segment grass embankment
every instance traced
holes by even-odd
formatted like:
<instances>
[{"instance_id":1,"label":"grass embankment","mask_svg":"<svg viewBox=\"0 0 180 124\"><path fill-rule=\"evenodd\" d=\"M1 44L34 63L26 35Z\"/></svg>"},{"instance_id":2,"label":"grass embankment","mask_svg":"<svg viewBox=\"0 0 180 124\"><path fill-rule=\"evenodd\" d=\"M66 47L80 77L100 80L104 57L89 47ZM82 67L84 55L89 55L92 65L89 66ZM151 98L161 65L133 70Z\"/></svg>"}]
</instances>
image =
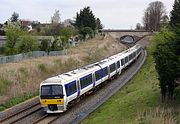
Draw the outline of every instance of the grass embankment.
<instances>
[{"instance_id":1,"label":"grass embankment","mask_svg":"<svg viewBox=\"0 0 180 124\"><path fill-rule=\"evenodd\" d=\"M125 49L126 48L122 45L118 44L119 43L110 37L106 37L104 40L102 37L98 37L93 39L86 42L83 42L76 47L68 49L68 55L64 56L49 57L45 57L33 59L25 60L21 62L4 64L0 65L0 111L1 111L14 105L33 97L38 95L39 84L45 79L68 71L76 68L81 67L84 65L95 62L101 59L119 52Z\"/></svg>"},{"instance_id":2,"label":"grass embankment","mask_svg":"<svg viewBox=\"0 0 180 124\"><path fill-rule=\"evenodd\" d=\"M83 120L82 124L92 124L96 123L101 124L152 124L169 124L180 123L180 92L176 91L177 95L177 99L173 102L167 104L163 103L161 103L160 96L160 90L158 84L157 74L155 68L155 64L153 59L152 54L156 45L153 41L148 48L148 56L146 61L142 68L138 73L133 80L132 80L125 86L115 94L107 101L94 112L89 115L85 120Z\"/></svg>"}]
</instances>

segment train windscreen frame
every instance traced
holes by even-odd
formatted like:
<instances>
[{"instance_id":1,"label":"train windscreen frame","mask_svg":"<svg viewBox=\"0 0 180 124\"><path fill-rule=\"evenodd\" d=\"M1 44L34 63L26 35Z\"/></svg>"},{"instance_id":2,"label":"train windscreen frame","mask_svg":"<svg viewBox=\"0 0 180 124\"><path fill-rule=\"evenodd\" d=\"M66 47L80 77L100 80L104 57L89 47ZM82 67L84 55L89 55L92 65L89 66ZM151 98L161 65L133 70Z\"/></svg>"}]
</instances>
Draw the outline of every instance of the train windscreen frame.
<instances>
[{"instance_id":1,"label":"train windscreen frame","mask_svg":"<svg viewBox=\"0 0 180 124\"><path fill-rule=\"evenodd\" d=\"M64 94L63 93L63 89L62 85L45 85L41 86L41 93L40 97L43 99L53 99L56 98L54 99L59 98L63 98Z\"/></svg>"}]
</instances>

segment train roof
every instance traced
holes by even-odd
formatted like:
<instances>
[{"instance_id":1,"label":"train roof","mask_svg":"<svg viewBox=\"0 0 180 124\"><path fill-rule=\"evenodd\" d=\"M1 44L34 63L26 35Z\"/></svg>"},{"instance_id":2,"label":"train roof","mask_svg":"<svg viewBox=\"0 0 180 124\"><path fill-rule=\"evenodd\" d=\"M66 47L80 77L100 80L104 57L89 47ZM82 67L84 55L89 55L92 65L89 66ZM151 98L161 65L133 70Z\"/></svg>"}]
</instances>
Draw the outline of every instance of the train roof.
<instances>
[{"instance_id":1,"label":"train roof","mask_svg":"<svg viewBox=\"0 0 180 124\"><path fill-rule=\"evenodd\" d=\"M89 65L88 65L81 68L75 69L75 70L64 73L57 76L56 76L49 78L42 82L42 84L57 83L61 83L59 84L63 83L66 83L67 81L67 83L72 80L76 79L77 77L91 73L92 71L101 68L97 66L99 65L93 64Z\"/></svg>"},{"instance_id":2,"label":"train roof","mask_svg":"<svg viewBox=\"0 0 180 124\"><path fill-rule=\"evenodd\" d=\"M129 49L117 54L107 58L95 63L88 65L84 66L84 67L73 70L66 73L60 74L60 75L49 78L42 82L42 84L47 84L56 83L54 84L58 83L60 84L65 83L69 83L67 82L72 81L78 77L83 75L90 74L92 71L100 69L102 66L102 68L109 64L110 63L111 63L115 62L111 60L116 60L127 55L128 54L132 52L140 47L140 45L136 45L134 46Z\"/></svg>"}]
</instances>

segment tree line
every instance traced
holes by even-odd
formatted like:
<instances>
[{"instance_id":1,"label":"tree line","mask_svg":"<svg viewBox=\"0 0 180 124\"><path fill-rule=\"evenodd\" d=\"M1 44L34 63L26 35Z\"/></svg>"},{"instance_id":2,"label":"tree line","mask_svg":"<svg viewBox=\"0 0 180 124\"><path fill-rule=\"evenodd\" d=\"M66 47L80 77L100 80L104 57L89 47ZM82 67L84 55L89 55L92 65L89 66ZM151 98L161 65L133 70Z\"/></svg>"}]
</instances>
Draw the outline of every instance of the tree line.
<instances>
[{"instance_id":1,"label":"tree line","mask_svg":"<svg viewBox=\"0 0 180 124\"><path fill-rule=\"evenodd\" d=\"M180 83L180 0L175 0L172 11L171 11L170 15L170 19L169 24L165 27L160 29L162 30L156 35L154 39L157 44L157 46L154 53L155 63L156 63L155 67L158 73L158 78L160 83L159 85L161 89L162 102L167 100L170 101L174 99L175 98L175 94L174 93L176 88Z\"/></svg>"},{"instance_id":2,"label":"tree line","mask_svg":"<svg viewBox=\"0 0 180 124\"><path fill-rule=\"evenodd\" d=\"M72 40L79 41L83 41L90 38L93 38L103 27L99 18L96 18L92 11L90 7L85 7L79 12L77 12L75 20L68 19L68 25L63 24L60 17L60 13L59 10L55 10L55 12L51 18L51 23L47 24L43 27L42 24L35 22L37 23L31 23L32 29L31 31L27 30L27 27L24 26L19 18L19 14L15 12L12 15L9 20L4 23L4 27L5 35L7 36L7 40L5 48L0 48L0 52L1 54L10 55L32 51L36 50L47 51L47 52L61 50L69 47L69 41L72 37ZM54 40L55 41L42 40L41 44L38 44L34 36L39 36L37 35L44 36L53 36Z\"/></svg>"}]
</instances>

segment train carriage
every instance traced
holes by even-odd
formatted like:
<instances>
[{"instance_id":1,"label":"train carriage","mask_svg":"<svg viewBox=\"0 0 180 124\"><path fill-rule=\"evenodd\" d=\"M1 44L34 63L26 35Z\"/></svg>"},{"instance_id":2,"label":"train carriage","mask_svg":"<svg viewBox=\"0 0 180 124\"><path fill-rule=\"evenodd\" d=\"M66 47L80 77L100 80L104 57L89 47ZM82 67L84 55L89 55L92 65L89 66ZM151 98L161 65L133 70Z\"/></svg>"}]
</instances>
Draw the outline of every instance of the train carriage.
<instances>
[{"instance_id":1,"label":"train carriage","mask_svg":"<svg viewBox=\"0 0 180 124\"><path fill-rule=\"evenodd\" d=\"M76 100L77 100L82 96L83 96L94 89L96 87L102 83L115 76L121 73L121 71L134 61L135 61L138 56L140 55L141 51L141 46L139 45L135 45L135 46L127 50L100 61L101 62L94 63L83 67L63 74L53 77L47 79L40 84L40 101L42 106L47 113L60 113L66 111L70 105L74 104Z\"/></svg>"}]
</instances>

